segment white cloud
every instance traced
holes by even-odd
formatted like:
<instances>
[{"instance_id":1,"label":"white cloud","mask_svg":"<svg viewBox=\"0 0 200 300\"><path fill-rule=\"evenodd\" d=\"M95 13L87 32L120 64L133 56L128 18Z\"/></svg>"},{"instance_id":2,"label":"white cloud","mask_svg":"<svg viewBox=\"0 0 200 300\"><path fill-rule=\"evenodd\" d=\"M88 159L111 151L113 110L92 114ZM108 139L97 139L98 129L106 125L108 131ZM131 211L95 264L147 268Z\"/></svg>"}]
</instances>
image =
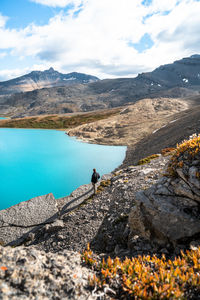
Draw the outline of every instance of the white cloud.
<instances>
[{"instance_id":1,"label":"white cloud","mask_svg":"<svg viewBox=\"0 0 200 300\"><path fill-rule=\"evenodd\" d=\"M199 35L200 21L199 17L200 11L200 2L189 0L181 0L179 4L175 6L173 10L167 15L163 16L159 14L154 15L146 21L146 25L151 36L155 43L154 47L148 51L147 56L156 57L157 65L171 62L176 59L196 53L200 53L200 39Z\"/></svg>"},{"instance_id":2,"label":"white cloud","mask_svg":"<svg viewBox=\"0 0 200 300\"><path fill-rule=\"evenodd\" d=\"M175 8L175 6L181 1L179 0L169 0L165 1L159 0L153 0L151 6L149 7L151 12L158 12L158 13L166 11L170 11Z\"/></svg>"},{"instance_id":3,"label":"white cloud","mask_svg":"<svg viewBox=\"0 0 200 300\"><path fill-rule=\"evenodd\" d=\"M65 7L70 4L75 4L73 5L77 6L81 4L81 0L30 0L33 2L44 5L54 7Z\"/></svg>"},{"instance_id":4,"label":"white cloud","mask_svg":"<svg viewBox=\"0 0 200 300\"><path fill-rule=\"evenodd\" d=\"M2 16L0 13L0 28L3 28L5 26L6 22L8 19L8 17Z\"/></svg>"},{"instance_id":5,"label":"white cloud","mask_svg":"<svg viewBox=\"0 0 200 300\"><path fill-rule=\"evenodd\" d=\"M20 69L8 69L0 70L0 80L5 81L3 80L8 80L13 78L21 76L29 72L30 71L29 68L22 68L24 69L18 68Z\"/></svg>"},{"instance_id":6,"label":"white cloud","mask_svg":"<svg viewBox=\"0 0 200 300\"><path fill-rule=\"evenodd\" d=\"M50 20L48 24L44 26L37 26L32 24L22 30L10 30L5 27L5 19L2 29L0 25L0 49L12 49L11 54L16 56L23 57L30 56L40 61L41 65L37 63L38 68L53 66L57 70L64 72L78 71L93 74L102 78L118 76L136 76L138 72L142 72L151 70L161 64L173 62L175 60L194 53L200 53L200 40L199 36L200 20L200 2L193 0L171 0L167 1L153 0L152 4L148 6L142 5L140 0L100 0L88 0L83 3L81 10L76 14L74 10L66 15L62 12ZM138 43L145 33L149 34L154 43L151 49L144 50L142 53L138 53L130 44ZM82 1L58 0L33 0L36 2L47 5L62 6L72 3L78 5Z\"/></svg>"}]
</instances>

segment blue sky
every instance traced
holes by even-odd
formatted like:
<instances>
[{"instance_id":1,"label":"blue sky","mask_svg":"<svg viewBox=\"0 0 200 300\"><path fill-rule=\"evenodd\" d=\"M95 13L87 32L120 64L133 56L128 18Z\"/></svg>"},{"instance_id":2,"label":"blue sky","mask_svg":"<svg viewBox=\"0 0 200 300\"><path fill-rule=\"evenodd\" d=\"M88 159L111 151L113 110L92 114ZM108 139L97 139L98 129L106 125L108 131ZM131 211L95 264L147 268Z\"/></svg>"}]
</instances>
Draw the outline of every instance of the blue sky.
<instances>
[{"instance_id":1,"label":"blue sky","mask_svg":"<svg viewBox=\"0 0 200 300\"><path fill-rule=\"evenodd\" d=\"M139 73L152 70L162 64L173 62L174 60L200 52L200 37L199 33L200 23L200 0L194 0L106 0L0 0L0 80L7 80L24 74L34 70L44 70L52 66L57 70L64 73L75 71L95 75L101 78L134 77Z\"/></svg>"},{"instance_id":2,"label":"blue sky","mask_svg":"<svg viewBox=\"0 0 200 300\"><path fill-rule=\"evenodd\" d=\"M23 28L27 26L31 23L34 23L38 25L44 25L48 23L49 19L50 18L54 16L59 10L54 8L54 9L50 7L38 4L25 0L1 0L0 5L0 10L2 15L10 17L9 18L7 24L8 28L19 28L17 29Z\"/></svg>"}]
</instances>

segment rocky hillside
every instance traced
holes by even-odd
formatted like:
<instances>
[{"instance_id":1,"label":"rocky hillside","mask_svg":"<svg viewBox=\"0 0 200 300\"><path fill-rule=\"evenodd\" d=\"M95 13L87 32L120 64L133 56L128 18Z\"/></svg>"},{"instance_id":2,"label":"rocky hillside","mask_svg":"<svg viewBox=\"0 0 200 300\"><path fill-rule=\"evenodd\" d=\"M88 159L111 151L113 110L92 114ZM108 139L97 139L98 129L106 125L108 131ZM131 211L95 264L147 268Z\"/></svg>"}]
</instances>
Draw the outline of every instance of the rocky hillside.
<instances>
[{"instance_id":1,"label":"rocky hillside","mask_svg":"<svg viewBox=\"0 0 200 300\"><path fill-rule=\"evenodd\" d=\"M131 147L127 154L126 158L123 165L129 165L131 161L131 163L135 163L141 158L155 153L159 153L163 148L168 147L175 147L177 143L187 138L194 133L200 133L200 107L199 105L184 111L173 115L173 120L165 125L167 126L157 128L159 129L150 134Z\"/></svg>"},{"instance_id":2,"label":"rocky hillside","mask_svg":"<svg viewBox=\"0 0 200 300\"><path fill-rule=\"evenodd\" d=\"M32 116L46 114L59 114L75 112L84 112L91 111L99 109L104 109L109 107L109 94L105 94L97 95L96 92L90 89L90 85L85 85L80 84L76 85L58 87L38 89L30 92L22 93L15 94L9 97L0 97L0 114L5 115L9 115L15 117L19 117ZM120 102L118 100L118 105Z\"/></svg>"},{"instance_id":3,"label":"rocky hillside","mask_svg":"<svg viewBox=\"0 0 200 300\"><path fill-rule=\"evenodd\" d=\"M181 60L176 61L172 64L169 64L161 66L153 71L154 72L144 73L140 74L137 79L140 80L142 79L148 81L152 81L152 85L153 87L155 83L161 87L163 87L162 86L171 88L178 87L189 88L193 86L199 86L200 80L200 55L193 55L190 57L181 59Z\"/></svg>"},{"instance_id":4,"label":"rocky hillside","mask_svg":"<svg viewBox=\"0 0 200 300\"><path fill-rule=\"evenodd\" d=\"M192 101L180 99L160 98L156 98L154 99L147 99L141 100L132 105L126 106L117 114L106 119L83 125L67 130L68 135L77 137L85 141L92 143L115 145L133 145L135 144L145 137L171 122L175 119L174 115L196 104Z\"/></svg>"},{"instance_id":5,"label":"rocky hillside","mask_svg":"<svg viewBox=\"0 0 200 300\"><path fill-rule=\"evenodd\" d=\"M193 56L177 61L172 64L162 66L151 72L139 74L136 78L125 78L100 80L87 84L81 84L70 86L47 88L30 92L16 94L9 97L0 97L0 114L16 116L22 116L42 114L63 113L110 108L133 103L141 99L148 98L168 97L175 98L199 95L200 91L200 55L193 55ZM67 78L63 78L60 82L68 82ZM58 72L50 70L48 72L58 73Z\"/></svg>"},{"instance_id":6,"label":"rocky hillside","mask_svg":"<svg viewBox=\"0 0 200 300\"><path fill-rule=\"evenodd\" d=\"M37 298L60 299L65 298L70 299L126 299L148 299L162 299L173 299L175 294L177 299L198 299L199 291L200 228L199 215L199 204L200 186L199 181L200 163L199 150L200 136L193 136L192 140L182 143L176 150L170 151L166 149L162 150L163 155L155 155L140 161L138 166L129 165L103 177L98 187L97 194L92 196L91 185L86 185L79 188L69 196L55 200L52 194L33 199L0 212L0 228L1 244L5 246L0 248L0 293L6 298L23 299ZM80 255L76 251L83 251L89 241L94 254L89 248L83 254L81 264ZM181 251L185 252L187 248L191 250L177 259ZM133 259L122 262L124 257L133 257ZM108 255L119 258L105 260ZM12 249L9 245L17 247ZM86 264L91 270L86 269Z\"/></svg>"},{"instance_id":7,"label":"rocky hillside","mask_svg":"<svg viewBox=\"0 0 200 300\"><path fill-rule=\"evenodd\" d=\"M97 77L80 73L74 72L67 74L63 74L56 71L52 68L48 70L42 71L33 71L30 73L20 77L6 81L0 83L0 96L5 95L13 94L15 93L31 91L36 89L47 88L57 86L63 86L77 84L84 84L97 81L98 79Z\"/></svg>"},{"instance_id":8,"label":"rocky hillside","mask_svg":"<svg viewBox=\"0 0 200 300\"><path fill-rule=\"evenodd\" d=\"M172 97L181 97L194 94L199 94L200 88L200 55L194 55L188 58L184 58L171 64L161 66L153 71L151 72L139 74L136 78L129 78L109 80L104 80L91 84L91 88L96 90L99 93L112 93L115 95L120 95L123 99L123 103L132 102L142 98L151 97L157 97L161 96Z\"/></svg>"}]
</instances>

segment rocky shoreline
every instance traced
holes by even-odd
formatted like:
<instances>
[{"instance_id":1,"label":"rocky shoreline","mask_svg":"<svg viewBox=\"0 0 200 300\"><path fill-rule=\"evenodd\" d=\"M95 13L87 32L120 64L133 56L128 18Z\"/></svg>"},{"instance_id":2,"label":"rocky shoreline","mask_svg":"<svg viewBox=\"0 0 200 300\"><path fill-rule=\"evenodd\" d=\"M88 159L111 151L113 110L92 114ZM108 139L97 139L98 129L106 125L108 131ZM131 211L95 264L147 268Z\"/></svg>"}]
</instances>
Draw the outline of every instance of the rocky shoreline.
<instances>
[{"instance_id":1,"label":"rocky shoreline","mask_svg":"<svg viewBox=\"0 0 200 300\"><path fill-rule=\"evenodd\" d=\"M98 260L104 257L118 257L122 259L126 257L136 257L144 255L156 255L160 258L164 253L167 258L173 259L182 251L188 249L196 249L200 242L199 205L199 182L195 177L198 172L198 165L197 161L190 167L183 170L186 175L180 172L180 178L170 178L165 176L171 156L159 154L150 160L148 164L134 166L129 163L129 165L123 165L113 172L102 177L98 185L97 194L93 195L91 184L82 186L66 197L56 199L50 194L32 199L0 212L0 244L4 247L0 247L0 293L5 296L1 299L36 299L94 299L98 299L99 295L89 289L87 281L88 275L93 276L94 272L86 269L81 262L80 255L89 243ZM109 299L113 298L104 293L101 299Z\"/></svg>"},{"instance_id":2,"label":"rocky shoreline","mask_svg":"<svg viewBox=\"0 0 200 300\"><path fill-rule=\"evenodd\" d=\"M150 253L158 253L159 249L139 237L130 238L130 229L128 223L128 216L130 209L134 204L134 195L137 190L147 188L161 176L161 169L167 159L162 157L153 161L147 166L131 166L126 169L119 170L115 173L109 174L103 177L99 185L97 195L92 196L91 185L86 185L79 188L69 196L56 200L56 205L52 194L28 201L8 211L13 220L6 218L6 212L0 213L1 224L0 228L1 244L3 244L3 240L12 246L0 247L0 276L1 280L0 287L0 292L4 295L3 299L35 299L36 296L40 299L97 299L98 295L93 294L88 288L87 279L91 272L82 266L79 252L83 251L89 241L93 250L99 257L111 255L122 257ZM48 223L46 218L42 218L42 209L49 214ZM26 216L29 220L29 227L25 226ZM12 241L11 235L15 236L16 240ZM27 216L25 211L29 212Z\"/></svg>"}]
</instances>

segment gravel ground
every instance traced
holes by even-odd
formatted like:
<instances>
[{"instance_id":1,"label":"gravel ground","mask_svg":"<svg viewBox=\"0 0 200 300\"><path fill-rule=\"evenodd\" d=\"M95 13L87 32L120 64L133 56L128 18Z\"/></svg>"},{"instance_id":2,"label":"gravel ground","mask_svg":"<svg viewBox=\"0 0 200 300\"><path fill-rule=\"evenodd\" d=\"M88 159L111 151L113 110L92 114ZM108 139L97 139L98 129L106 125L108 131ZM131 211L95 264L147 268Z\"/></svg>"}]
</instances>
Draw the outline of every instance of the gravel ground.
<instances>
[{"instance_id":1,"label":"gravel ground","mask_svg":"<svg viewBox=\"0 0 200 300\"><path fill-rule=\"evenodd\" d=\"M38 249L48 252L58 252L64 249L76 251L82 251L86 246L89 241L91 244L91 248L98 253L106 253L112 255L125 255L130 247L130 240L128 222L128 215L131 209L134 205L134 196L136 191L147 188L156 182L163 172L163 168L168 158L161 156L153 160L148 165L138 166L134 166L119 170L111 176L111 180L106 183L110 186L103 187L103 182L100 186L101 191L96 195L92 197L74 210L63 214L60 218L63 225L49 232L47 227L44 226L37 234L34 241L29 244L34 246ZM137 240L137 247L134 251L134 255L144 250L149 252L150 246L145 247L143 242L139 248L139 240ZM153 247L151 250L154 251Z\"/></svg>"}]
</instances>

